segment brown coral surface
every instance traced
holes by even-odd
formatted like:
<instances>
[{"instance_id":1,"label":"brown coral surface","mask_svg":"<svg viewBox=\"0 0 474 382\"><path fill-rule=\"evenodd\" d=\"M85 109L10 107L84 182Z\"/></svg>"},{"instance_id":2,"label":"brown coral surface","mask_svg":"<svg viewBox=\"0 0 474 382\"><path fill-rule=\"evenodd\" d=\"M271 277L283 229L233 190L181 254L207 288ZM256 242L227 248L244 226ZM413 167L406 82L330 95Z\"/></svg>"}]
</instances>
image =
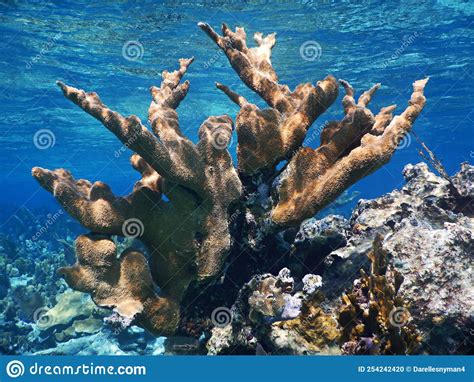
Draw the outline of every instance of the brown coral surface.
<instances>
[{"instance_id":1,"label":"brown coral surface","mask_svg":"<svg viewBox=\"0 0 474 382\"><path fill-rule=\"evenodd\" d=\"M64 96L99 121L133 152L131 164L142 176L130 194L123 197L115 196L106 184L75 178L65 169L49 170L36 167L31 171L42 187L52 193L64 209L93 233L77 239L77 265L60 270L73 289L90 293L98 305L113 308L119 313L136 319L139 324L157 334L170 334L178 327L181 303L193 284L214 280L223 270L226 259L234 244L242 241L244 233L232 229L232 210L245 215L244 201L248 205L256 180L270 188L274 179L279 178L275 196L265 207L259 207L255 219L256 225L264 223L279 230L295 225L318 212L354 183L388 162L399 142L409 131L425 104L423 92L427 79L416 81L409 105L401 115L392 117L393 106L383 108L375 117L367 107L379 84L362 94L356 103L353 90L348 82L329 76L315 84L301 84L292 91L285 85L281 85L271 63L271 50L276 42L275 34L264 36L260 33L255 34L256 47L248 48L244 28L229 29L224 23L221 36L207 24L200 23L199 27L222 49L242 81L270 106L262 110L221 83L216 86L241 108L236 119L238 168L234 167L231 156L227 149L234 130L232 118L226 115L209 117L199 128L199 141L193 144L180 130L176 108L185 97L190 85L188 81L180 82L194 59L180 59L179 69L172 72L163 71L161 85L150 89L152 98L148 113L148 120L151 131L134 115L125 117L107 107L96 93L86 92L58 82ZM347 93L343 100L344 116L342 120L328 124L321 134L321 146L315 150L301 146L312 123L337 99L339 82ZM149 260L136 250L126 250L118 259L110 235L139 238L149 249ZM261 229L252 240L256 243L271 230ZM282 160L287 162L281 175L275 168ZM160 289L160 296L155 293L155 283Z\"/></svg>"}]
</instances>

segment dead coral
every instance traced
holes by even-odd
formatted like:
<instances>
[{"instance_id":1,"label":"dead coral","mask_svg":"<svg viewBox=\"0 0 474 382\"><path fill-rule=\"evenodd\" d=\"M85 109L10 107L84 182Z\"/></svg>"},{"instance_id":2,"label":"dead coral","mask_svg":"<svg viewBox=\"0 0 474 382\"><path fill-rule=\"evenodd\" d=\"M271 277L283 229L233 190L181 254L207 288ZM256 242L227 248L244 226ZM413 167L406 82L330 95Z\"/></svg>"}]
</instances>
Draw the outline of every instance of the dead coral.
<instances>
[{"instance_id":1,"label":"dead coral","mask_svg":"<svg viewBox=\"0 0 474 382\"><path fill-rule=\"evenodd\" d=\"M323 299L322 294L317 293L308 300L305 300L301 308L301 313L298 317L291 320L278 322L272 325L270 337L276 348L280 348L280 353L301 354L316 354L320 353L327 354L335 354L339 353L337 345L339 341L341 333L337 322L332 315L325 312L321 306Z\"/></svg>"},{"instance_id":2,"label":"dead coral","mask_svg":"<svg viewBox=\"0 0 474 382\"><path fill-rule=\"evenodd\" d=\"M255 276L241 288L237 299L232 307L232 319L225 327L215 327L212 331L212 335L207 344L208 354L231 354L235 352L252 353L259 353L259 345L266 352L273 354L340 354L338 344L341 333L337 322L330 310L326 311L322 306L325 299L320 290L322 283L321 276L310 274L306 275L300 283L296 283L287 268L283 268L276 276L269 274Z\"/></svg>"},{"instance_id":3,"label":"dead coral","mask_svg":"<svg viewBox=\"0 0 474 382\"><path fill-rule=\"evenodd\" d=\"M399 292L404 277L387 262L388 253L382 249L382 238L379 234L375 239L372 250L368 255L371 262L371 269L370 276L361 270L362 277L356 280L351 292L342 296L343 305L339 313L338 321L342 329L341 343L342 351L347 354L413 354L418 352L422 338L416 328L411 322L410 314Z\"/></svg>"}]
</instances>

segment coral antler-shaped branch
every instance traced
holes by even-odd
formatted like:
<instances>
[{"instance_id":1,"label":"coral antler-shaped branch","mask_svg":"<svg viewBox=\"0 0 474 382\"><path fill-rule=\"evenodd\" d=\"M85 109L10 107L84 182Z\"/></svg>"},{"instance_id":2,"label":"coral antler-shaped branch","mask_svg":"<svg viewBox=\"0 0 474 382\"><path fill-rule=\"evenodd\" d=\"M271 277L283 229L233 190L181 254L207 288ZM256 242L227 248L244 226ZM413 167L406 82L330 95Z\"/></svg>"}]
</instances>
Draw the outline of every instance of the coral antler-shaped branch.
<instances>
[{"instance_id":1,"label":"coral antler-shaped branch","mask_svg":"<svg viewBox=\"0 0 474 382\"><path fill-rule=\"evenodd\" d=\"M186 137L180 131L176 109L179 105L186 95L189 88L189 81L180 84L181 79L194 58L189 59L180 59L180 69L170 73L165 70L162 75L163 79L160 89L154 86L150 88L152 99L148 113L148 118L154 132L160 140L161 144L165 146L170 157L176 168L179 175L175 180L173 177L168 177L169 180L188 187L202 195L204 190L202 185L205 183L204 172L204 166L199 157L196 146Z\"/></svg>"},{"instance_id":2,"label":"coral antler-shaped branch","mask_svg":"<svg viewBox=\"0 0 474 382\"><path fill-rule=\"evenodd\" d=\"M337 80L333 77L329 76L315 86L308 83L299 85L292 93L287 85L281 85L270 61L271 51L276 41L275 33L265 36L260 33L253 35L258 47L248 48L246 41L246 34L243 28L236 28L234 33L224 23L222 27L223 36L218 35L208 24L199 23L200 28L223 50L232 66L244 83L263 98L272 108L262 110L224 85L217 83L217 87L241 108L236 120L236 127L238 138L238 149L239 171L246 175L253 175L264 170L271 169L283 159L288 159L302 144L309 128L316 118L324 112L337 98L338 92Z\"/></svg>"},{"instance_id":3,"label":"coral antler-shaped branch","mask_svg":"<svg viewBox=\"0 0 474 382\"><path fill-rule=\"evenodd\" d=\"M220 271L231 245L228 223L228 207L241 196L242 186L227 149L233 130L232 119L226 115L209 117L199 128L199 142L195 145L180 132L176 109L187 93L189 82L179 83L193 59L180 59L180 69L173 72L163 71L161 87L151 87L152 100L149 110L149 120L153 133L144 126L136 116L124 117L106 107L95 93L88 93L58 82L65 96L101 122L127 146L137 153L131 157L132 166L143 176L136 184L131 194L125 197L115 197L107 185L101 182L91 183L86 180L75 180L69 172L62 169L51 171L37 167L33 168L33 175L43 187L52 193L66 210L87 228L96 233L139 237L150 248L150 265L153 278L163 292L178 302L182 299L190 283L195 280L202 280L216 276ZM70 277L70 286L77 285ZM166 195L167 200L162 200L162 194Z\"/></svg>"},{"instance_id":4,"label":"coral antler-shaped branch","mask_svg":"<svg viewBox=\"0 0 474 382\"><path fill-rule=\"evenodd\" d=\"M94 301L98 306L112 308L129 322L135 320L153 333L166 334L173 334L178 323L179 317L179 305L172 299L158 296L155 292L152 277L146 259L142 253L131 249L125 250L117 259L116 246L113 241L106 237L98 235L82 235L76 241L77 263L71 267L60 268L58 271L73 289L91 294Z\"/></svg>"},{"instance_id":5,"label":"coral antler-shaped branch","mask_svg":"<svg viewBox=\"0 0 474 382\"><path fill-rule=\"evenodd\" d=\"M276 41L274 34L264 37L260 32L255 35L257 47L247 48L245 29L237 27L234 33L223 23L222 36L215 32L208 24L199 23L200 28L223 50L232 66L244 83L258 94L270 105L271 109L261 110L223 84L216 84L233 102L241 107L236 120L238 140L237 152L240 172L244 175L254 175L267 170L272 174L277 163L284 159L288 160L288 165L282 177L278 203L271 215L274 222L282 226L296 225L306 218L310 217L332 201L351 185L383 165L389 160L400 140L411 128L414 121L423 108L425 101L423 90L427 80L416 81L410 105L401 116L393 118L394 105L382 109L375 117L367 107L380 84L374 86L360 96L356 103L352 86L346 80L339 81L346 93L343 99L344 117L341 121L329 123L321 132L321 146L316 150L301 147L307 132L314 120L330 106L338 94L337 83L331 75L314 87L310 84L299 85L292 93L287 86L280 85L270 60L271 50Z\"/></svg>"},{"instance_id":6,"label":"coral antler-shaped branch","mask_svg":"<svg viewBox=\"0 0 474 382\"><path fill-rule=\"evenodd\" d=\"M58 81L58 85L66 97L102 123L109 130L127 147L139 154L152 168L168 180L189 188L202 195L204 183L202 161L198 160L190 160L199 158L194 145L180 133L177 120L177 114L174 110L185 96L190 82L178 84L193 59L180 59L180 69L171 73L164 71L161 88L151 87L153 100L150 106L149 115L153 130L160 139L159 140L143 125L138 117L134 115L125 117L107 107L94 92L87 93ZM170 145L178 135L180 140Z\"/></svg>"},{"instance_id":7,"label":"coral antler-shaped branch","mask_svg":"<svg viewBox=\"0 0 474 382\"><path fill-rule=\"evenodd\" d=\"M95 232L106 234L122 235L122 226L125 221L133 216L133 201L138 195L140 191L135 192L129 196L124 198L115 196L107 184L100 182L96 182L92 184L87 180L83 179L75 180L69 171L63 169L59 169L52 171L36 167L32 171L33 176L37 179L41 186L53 194L58 201L69 214L81 222L83 226Z\"/></svg>"},{"instance_id":8,"label":"coral antler-shaped branch","mask_svg":"<svg viewBox=\"0 0 474 382\"><path fill-rule=\"evenodd\" d=\"M318 149L302 148L292 159L282 176L278 203L272 213L273 222L285 226L295 224L313 215L331 202L346 189L362 178L368 175L389 161L400 141L410 130L415 120L425 105L424 88L428 79L414 81L412 95L408 106L400 116L391 117L394 106L384 108L375 118L366 107L379 84L360 97L357 106L354 101L352 88L346 81L341 81L346 91L343 103L346 116L342 121L330 123L321 134L321 145Z\"/></svg>"}]
</instances>

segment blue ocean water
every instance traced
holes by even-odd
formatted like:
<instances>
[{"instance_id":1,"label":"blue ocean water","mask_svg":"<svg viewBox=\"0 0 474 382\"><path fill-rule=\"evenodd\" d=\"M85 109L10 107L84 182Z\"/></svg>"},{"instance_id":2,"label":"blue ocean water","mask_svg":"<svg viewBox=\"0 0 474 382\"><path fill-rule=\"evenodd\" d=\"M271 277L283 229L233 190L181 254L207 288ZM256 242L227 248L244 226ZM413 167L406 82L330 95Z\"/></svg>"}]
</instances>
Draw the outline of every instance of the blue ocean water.
<instances>
[{"instance_id":1,"label":"blue ocean water","mask_svg":"<svg viewBox=\"0 0 474 382\"><path fill-rule=\"evenodd\" d=\"M293 87L302 82L315 82L329 74L348 80L360 92L379 82L383 85L372 102L372 110L395 103L400 111L407 105L413 80L431 76L426 92L428 103L414 130L439 157L450 174L457 170L461 161L473 161L474 154L472 97L473 81L474 3L469 1L359 1L355 3L320 1L231 1L95 1L17 1L11 0L0 3L0 63L0 100L2 111L0 123L0 181L2 185L0 206L33 207L55 205L52 196L40 188L30 175L32 166L69 168L76 177L107 182L117 194L128 194L138 176L129 164L129 153L118 153L123 145L98 122L65 99L55 84L56 79L89 91L96 91L107 105L125 115L136 114L145 122L150 99L148 87L159 84L162 69L174 70L180 57L194 56L196 60L186 75L191 82L191 90L178 110L183 131L195 142L199 125L207 116L227 113L235 118L238 109L214 87L214 81L223 82L263 107L262 102L245 87L231 68L226 58L197 26L198 21L205 21L217 28L221 22L246 27L249 43L254 32L277 32L277 44L273 50L273 62L281 81ZM401 172L405 164L419 162L418 143L412 138L405 141L389 164L353 187L364 198L374 198L403 184ZM317 120L309 136L328 120L342 117L341 96L326 113ZM320 48L317 59L304 59L300 53L301 46L308 41L318 42ZM51 131L54 145L39 149L34 138L43 128ZM138 59L124 55L124 49L131 41L139 48ZM318 140L313 138L309 145L314 147ZM231 149L235 152L235 139Z\"/></svg>"}]
</instances>

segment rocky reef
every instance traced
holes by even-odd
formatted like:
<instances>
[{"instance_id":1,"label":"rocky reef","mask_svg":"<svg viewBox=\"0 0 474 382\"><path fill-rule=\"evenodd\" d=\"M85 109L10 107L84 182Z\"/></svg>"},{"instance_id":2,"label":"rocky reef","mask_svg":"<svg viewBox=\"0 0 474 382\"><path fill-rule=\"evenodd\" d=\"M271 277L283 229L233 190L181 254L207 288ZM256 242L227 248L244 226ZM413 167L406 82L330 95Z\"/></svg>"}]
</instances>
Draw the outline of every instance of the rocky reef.
<instances>
[{"instance_id":1,"label":"rocky reef","mask_svg":"<svg viewBox=\"0 0 474 382\"><path fill-rule=\"evenodd\" d=\"M468 350L472 323L472 228L473 168L466 163L454 178L437 177L423 164L405 167L406 186L373 201L360 200L350 219L335 215L315 219L318 213L350 199L347 189L388 162L426 104L423 92L429 79L415 81L407 108L393 117L394 105L383 108L376 114L367 107L381 84L376 84L357 98L349 82L329 76L314 84L304 83L292 90L280 83L269 59L277 37L255 33L256 47L248 48L244 29L224 26L220 35L208 23L198 25L224 53L240 79L269 105L263 110L221 83L215 85L240 108L234 120L228 115L211 116L200 126L198 143L191 142L180 130L177 109L191 85L182 79L194 59L179 59L179 70L163 72L160 87L152 86L147 126L134 115L125 117L105 105L98 95L58 82L64 96L111 131L132 153L131 164L141 176L128 196L115 196L107 184L74 178L68 170L33 168L32 174L43 188L52 193L65 211L91 232L67 240L55 267L59 271L46 282L54 292L34 298L16 297L15 304L24 304L29 323L7 308L16 296L35 295L30 281L19 289L10 286L11 274L0 274L0 295L5 307L2 320L25 330L11 331L23 338L30 337L33 348L1 350L46 354L203 353L214 354L371 354L460 353ZM337 98L340 85L344 91L342 120L327 123L320 133L320 147L313 149L302 145L313 122L327 110ZM228 148L234 129L238 139L236 167ZM49 308L33 320L30 314L43 305ZM68 255L74 247L75 261ZM23 247L23 240L11 245ZM440 346L439 337L448 340Z\"/></svg>"},{"instance_id":2,"label":"rocky reef","mask_svg":"<svg viewBox=\"0 0 474 382\"><path fill-rule=\"evenodd\" d=\"M31 240L40 224L25 229L20 216L9 226L12 232L23 232L12 237L2 236L0 259L7 264L1 283L2 290L0 323L5 334L0 350L4 354L310 354L467 354L472 352L473 314L472 260L473 248L473 216L466 201L473 197L474 167L464 162L459 172L448 180L431 172L425 162L405 167L406 186L374 200L359 200L349 220L339 214L305 220L296 231L289 229L277 234L277 240L264 242L263 250L280 250L290 253L279 263L287 265L272 273L262 272L267 262L252 262L253 271L248 271L247 258L227 267L225 279L208 287L201 296L195 292L196 303L184 310L176 336L156 338L153 332L137 327L138 319L124 317L119 310L112 312L97 307L87 295L70 290L55 270L71 261L72 237L59 241L52 238L78 229L66 222L49 227L47 240ZM140 243L129 239L122 241L106 239L105 243L113 254ZM453 184L458 191L452 194Z\"/></svg>"},{"instance_id":3,"label":"rocky reef","mask_svg":"<svg viewBox=\"0 0 474 382\"><path fill-rule=\"evenodd\" d=\"M430 171L425 163L407 165L404 170L406 186L374 200L360 200L349 219L336 215L329 215L322 219L311 219L301 224L292 245L302 264L293 268L299 282L292 278L287 267L276 276L269 275L255 276L241 290L232 308L233 315L227 326L214 328L207 345L209 354L249 353L294 354L469 354L473 351L474 306L473 269L474 239L472 207L474 176L474 167L464 162L459 172L448 181ZM319 275L307 274L302 269L318 269ZM311 256L316 257L320 263L315 268ZM456 197L457 192L463 196L461 203ZM254 320L256 307L260 320ZM459 191L452 194L452 185Z\"/></svg>"},{"instance_id":4,"label":"rocky reef","mask_svg":"<svg viewBox=\"0 0 474 382\"><path fill-rule=\"evenodd\" d=\"M410 313L416 320L417 326L423 333L427 351L441 354L458 353L463 354L472 348L474 297L472 260L474 252L473 231L473 199L474 167L464 162L459 172L449 180L430 172L425 162L415 165L407 165L403 171L407 184L400 190L396 190L375 200L361 200L352 214L347 244L329 254L325 261L328 265L323 278L332 279L337 285L348 287L351 282L351 275L363 266L375 234L383 235L382 248L389 253L393 265L404 278L400 291L410 306ZM330 287L327 294L337 295L340 291Z\"/></svg>"}]
</instances>

